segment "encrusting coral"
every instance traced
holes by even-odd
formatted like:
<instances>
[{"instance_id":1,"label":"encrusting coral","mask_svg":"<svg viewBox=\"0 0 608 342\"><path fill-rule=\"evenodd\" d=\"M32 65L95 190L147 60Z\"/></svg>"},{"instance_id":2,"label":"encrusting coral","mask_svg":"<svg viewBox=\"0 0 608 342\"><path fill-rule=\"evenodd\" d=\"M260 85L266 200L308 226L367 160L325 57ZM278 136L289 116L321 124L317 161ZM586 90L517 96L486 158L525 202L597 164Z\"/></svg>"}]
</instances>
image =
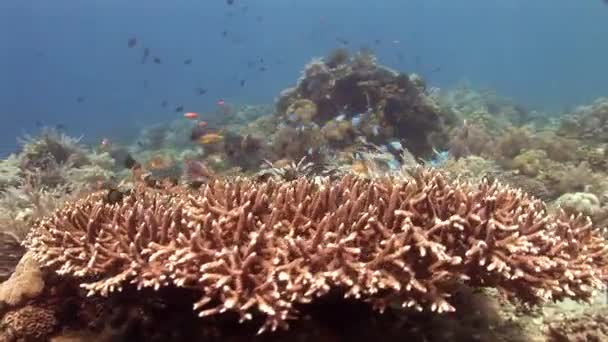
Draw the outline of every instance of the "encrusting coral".
<instances>
[{"instance_id":1,"label":"encrusting coral","mask_svg":"<svg viewBox=\"0 0 608 342\"><path fill-rule=\"evenodd\" d=\"M239 180L229 182L215 181L196 191L177 188L167 190L137 188L117 203L110 203L105 193L99 192L67 205L52 216L42 220L32 229L26 244L45 270L54 270L61 276L81 279L83 288L94 294L107 295L127 287L160 289L173 286L201 291L201 298L193 305L201 317L233 311L246 321L259 312L267 319L261 330L287 327L287 321L296 318L298 305L311 302L331 291L341 291L345 296L367 300L380 310L393 305L443 312L454 310L449 298L459 283L498 288L504 295L530 303L567 298L586 300L608 280L606 243L589 219L582 216L546 215L543 203L515 190L493 183L484 182L477 186L447 182L439 172L419 170L412 179L383 179L367 180L349 176L321 183L303 179L287 182Z\"/></svg>"},{"instance_id":2,"label":"encrusting coral","mask_svg":"<svg viewBox=\"0 0 608 342\"><path fill-rule=\"evenodd\" d=\"M55 328L58 322L53 311L48 309L31 306L26 306L15 311L10 312L5 315L0 322L0 326L4 331L0 338L9 341L40 341L45 339Z\"/></svg>"},{"instance_id":3,"label":"encrusting coral","mask_svg":"<svg viewBox=\"0 0 608 342\"><path fill-rule=\"evenodd\" d=\"M41 270L40 270L37 262L32 258L32 254L26 253L19 262L16 267L14 272L8 280L0 284L0 303L4 303L13 306L20 304L22 301L36 297L42 292L45 284Z\"/></svg>"}]
</instances>

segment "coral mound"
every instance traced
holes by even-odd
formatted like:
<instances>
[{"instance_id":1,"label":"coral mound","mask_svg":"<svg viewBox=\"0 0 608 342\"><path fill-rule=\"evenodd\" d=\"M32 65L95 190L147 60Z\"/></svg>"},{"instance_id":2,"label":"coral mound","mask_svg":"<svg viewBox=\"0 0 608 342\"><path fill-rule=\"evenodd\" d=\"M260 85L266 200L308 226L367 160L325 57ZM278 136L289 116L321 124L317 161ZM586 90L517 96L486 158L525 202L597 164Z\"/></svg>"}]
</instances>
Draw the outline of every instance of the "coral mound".
<instances>
[{"instance_id":1,"label":"coral mound","mask_svg":"<svg viewBox=\"0 0 608 342\"><path fill-rule=\"evenodd\" d=\"M453 311L449 298L459 283L497 288L511 298L517 297L529 303L566 298L586 299L607 280L606 243L587 217L547 216L543 203L519 191L494 183L483 182L478 186L447 182L439 172L422 170L411 179L382 179L366 180L348 176L336 181L315 182L307 179L284 182L256 182L249 180L215 181L198 190L140 188L126 195L117 203L111 203L105 193L97 193L70 204L36 225L28 236L27 245L42 266L65 276L82 279L81 286L93 294L108 295L127 286L161 288L172 286L198 290L202 295L194 307L202 317L232 311L245 321L260 313L267 319L261 330L287 326L287 321L296 317L297 307L331 291L338 291L347 296L369 301L380 310L397 304L421 310L427 308L438 312Z\"/></svg>"},{"instance_id":2,"label":"coral mound","mask_svg":"<svg viewBox=\"0 0 608 342\"><path fill-rule=\"evenodd\" d=\"M295 87L284 90L279 97L276 106L276 111L282 123L291 128L313 132L312 127L320 127L330 146L337 148L354 144L357 137L367 139L376 144L385 144L394 139L403 140L405 147L418 157L432 157L434 148L444 149L449 139L449 130L457 124L458 120L454 113L441 107L427 90L423 80L419 76L400 73L377 63L375 56L364 50L350 57L346 50L338 49L326 58L312 60L305 68ZM303 156L298 154L288 156L297 160ZM282 139L278 139L278 145L282 144ZM293 139L293 132L289 137ZM284 126L279 132L285 130Z\"/></svg>"}]
</instances>

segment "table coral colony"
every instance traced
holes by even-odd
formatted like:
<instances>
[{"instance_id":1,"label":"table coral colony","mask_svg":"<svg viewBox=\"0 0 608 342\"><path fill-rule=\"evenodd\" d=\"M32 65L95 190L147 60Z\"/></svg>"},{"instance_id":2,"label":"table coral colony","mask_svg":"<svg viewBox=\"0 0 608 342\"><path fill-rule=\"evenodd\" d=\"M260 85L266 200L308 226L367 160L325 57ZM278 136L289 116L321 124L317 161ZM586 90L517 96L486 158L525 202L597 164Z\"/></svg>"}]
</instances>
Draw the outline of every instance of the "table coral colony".
<instances>
[{"instance_id":1,"label":"table coral colony","mask_svg":"<svg viewBox=\"0 0 608 342\"><path fill-rule=\"evenodd\" d=\"M454 311L450 298L458 283L497 288L508 297L530 303L567 298L587 299L607 281L606 244L601 234L585 216L546 215L543 203L517 190L494 183L483 182L477 186L447 182L439 172L422 170L412 178L359 179L351 176L320 182L304 179L287 182L247 180L215 181L196 190L179 188L164 190L145 188L135 189L116 202L101 192L71 203L34 227L27 240L27 246L45 269L55 271L61 276L79 280L90 295L107 295L127 288L160 288L172 286L198 290L201 296L192 306L203 317L228 311L235 312L245 321L259 314L266 319L261 331L287 327L289 319L297 319L297 306L335 290L347 296L367 301L380 310L397 304L419 310L428 309L438 312Z\"/></svg>"}]
</instances>

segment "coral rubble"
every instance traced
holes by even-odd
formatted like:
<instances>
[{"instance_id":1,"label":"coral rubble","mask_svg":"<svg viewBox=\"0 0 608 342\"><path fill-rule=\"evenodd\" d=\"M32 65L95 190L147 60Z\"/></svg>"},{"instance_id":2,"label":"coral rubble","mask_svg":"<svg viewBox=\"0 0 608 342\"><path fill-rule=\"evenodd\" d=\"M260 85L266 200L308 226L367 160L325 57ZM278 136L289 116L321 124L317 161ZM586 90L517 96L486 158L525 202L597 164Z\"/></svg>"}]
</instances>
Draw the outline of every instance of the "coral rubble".
<instances>
[{"instance_id":1,"label":"coral rubble","mask_svg":"<svg viewBox=\"0 0 608 342\"><path fill-rule=\"evenodd\" d=\"M606 313L585 314L581 317L577 317L565 320L562 322L557 322L549 326L549 341L554 342L587 342L608 340L608 322L606 319Z\"/></svg>"}]
</instances>

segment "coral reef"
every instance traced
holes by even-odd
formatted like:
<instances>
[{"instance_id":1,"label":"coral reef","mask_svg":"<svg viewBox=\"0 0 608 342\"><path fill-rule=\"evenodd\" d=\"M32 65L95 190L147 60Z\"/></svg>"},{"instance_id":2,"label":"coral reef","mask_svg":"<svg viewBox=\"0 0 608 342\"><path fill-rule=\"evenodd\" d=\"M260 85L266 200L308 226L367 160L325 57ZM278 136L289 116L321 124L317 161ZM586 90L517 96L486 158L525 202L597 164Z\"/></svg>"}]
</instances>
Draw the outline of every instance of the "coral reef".
<instances>
[{"instance_id":1,"label":"coral reef","mask_svg":"<svg viewBox=\"0 0 608 342\"><path fill-rule=\"evenodd\" d=\"M326 144L326 140L320 128L316 125L312 125L304 128L296 128L288 126L283 126L278 129L272 140L272 150L274 158L272 159L289 159L298 160L304 157L313 157L315 151L319 151Z\"/></svg>"},{"instance_id":2,"label":"coral reef","mask_svg":"<svg viewBox=\"0 0 608 342\"><path fill-rule=\"evenodd\" d=\"M500 168L496 162L477 156L468 156L468 157L456 159L452 159L442 166L441 169L451 179L476 184L486 179L494 179L499 176Z\"/></svg>"},{"instance_id":3,"label":"coral reef","mask_svg":"<svg viewBox=\"0 0 608 342\"><path fill-rule=\"evenodd\" d=\"M463 118L471 123L480 127L485 131L491 133L495 133L500 130L509 125L514 125L519 126L529 124L538 124L546 126L546 122L545 113L541 113L537 111L530 110L510 99L500 96L493 90L488 89L482 90L475 90L469 82L460 82L455 88L440 92L439 99L440 102L449 106L458 116Z\"/></svg>"},{"instance_id":4,"label":"coral reef","mask_svg":"<svg viewBox=\"0 0 608 342\"><path fill-rule=\"evenodd\" d=\"M25 249L21 245L21 241L20 237L9 231L0 231L0 281L5 281L14 269L14 267L25 252ZM6 229L4 226L2 230Z\"/></svg>"},{"instance_id":5,"label":"coral reef","mask_svg":"<svg viewBox=\"0 0 608 342\"><path fill-rule=\"evenodd\" d=\"M28 248L45 269L55 270L63 277L83 279L81 286L93 294L108 295L131 287L159 289L174 287L199 290L202 295L194 305L200 316L211 316L227 311L234 312L243 320L253 319L259 313L266 318L262 330L286 326L287 320L294 319L298 303L310 303L320 296L338 290L348 297L365 299L379 309L394 305L443 312L455 310L449 298L458 283L498 288L505 297L531 303L567 298L586 299L605 284L608 262L604 240L585 217L546 216L543 204L515 190L483 182L479 187L448 183L441 174L420 170L412 180L365 180L349 177L320 185L304 179L284 183L239 181L227 183L216 181L193 193L184 189L158 190L140 188L126 195L120 203L108 204L104 193L97 193L70 204L36 225L27 239Z\"/></svg>"},{"instance_id":6,"label":"coral reef","mask_svg":"<svg viewBox=\"0 0 608 342\"><path fill-rule=\"evenodd\" d=\"M62 165L69 164L78 167L87 163L87 159L82 147L79 144L81 138L72 138L57 130L50 128L45 128L39 137L25 136L22 140L23 149L20 155L20 163L22 168L26 170L43 170L52 165Z\"/></svg>"},{"instance_id":7,"label":"coral reef","mask_svg":"<svg viewBox=\"0 0 608 342\"><path fill-rule=\"evenodd\" d=\"M267 167L259 171L256 178L263 181L273 177L277 181L292 181L301 178L312 178L318 175L322 175L326 170L318 165L306 161L306 157L304 157L297 162L286 160L280 160L274 163L272 163L266 160L264 161Z\"/></svg>"},{"instance_id":8,"label":"coral reef","mask_svg":"<svg viewBox=\"0 0 608 342\"><path fill-rule=\"evenodd\" d=\"M31 176L24 180L24 184L18 187L10 187L0 194L0 277L1 281L8 277L25 251L21 245L21 241L26 235L34 221L45 215L49 214L66 199L81 193L79 192L70 194L65 187L56 187L49 189L40 184L41 181Z\"/></svg>"},{"instance_id":9,"label":"coral reef","mask_svg":"<svg viewBox=\"0 0 608 342\"><path fill-rule=\"evenodd\" d=\"M13 273L8 280L0 284L0 302L13 306L20 304L25 300L37 297L42 291L44 287L44 282L42 273L39 268L38 263L32 258L32 254L26 253L21 259L17 265Z\"/></svg>"},{"instance_id":10,"label":"coral reef","mask_svg":"<svg viewBox=\"0 0 608 342\"><path fill-rule=\"evenodd\" d=\"M222 141L215 144L205 146L204 150L207 155L219 154L223 162L222 169L227 169L236 167L240 168L243 172L253 171L257 171L262 161L269 153L267 145L258 135L248 134L241 134L231 131L224 132Z\"/></svg>"},{"instance_id":11,"label":"coral reef","mask_svg":"<svg viewBox=\"0 0 608 342\"><path fill-rule=\"evenodd\" d=\"M608 99L601 98L564 116L530 110L488 90L478 91L465 83L452 91L430 87L419 75L399 73L379 64L368 49L351 55L346 49L336 49L323 59L315 59L305 67L295 86L282 92L274 105L251 106L225 102L209 112L197 111L198 118L180 119L145 127L131 146L104 138L99 146L87 146L57 129L44 129L40 136L23 138L21 151L0 162L0 282L0 333L0 340L99 341L138 340L275 341L400 340L453 341L599 341L607 338L604 314L593 293L608 281L605 242L608 213ZM566 311L583 307L567 300L540 306L528 305L566 298L594 300L585 310ZM252 336L258 328L270 330L289 325L290 330ZM27 255L22 241L29 231Z\"/></svg>"},{"instance_id":12,"label":"coral reef","mask_svg":"<svg viewBox=\"0 0 608 342\"><path fill-rule=\"evenodd\" d=\"M316 116L318 112L316 104L312 101L307 99L300 99L293 101L286 110L286 112L293 116L293 121L307 123L312 122Z\"/></svg>"},{"instance_id":13,"label":"coral reef","mask_svg":"<svg viewBox=\"0 0 608 342\"><path fill-rule=\"evenodd\" d=\"M576 215L580 213L586 216L592 217L597 214L600 210L600 201L597 196L591 193L579 192L575 193L566 193L559 197L554 203L557 206L564 210L567 214Z\"/></svg>"},{"instance_id":14,"label":"coral reef","mask_svg":"<svg viewBox=\"0 0 608 342\"><path fill-rule=\"evenodd\" d=\"M283 92L277 102L277 114L283 122L290 122L294 125L312 122L323 128L325 136L333 143L352 143L352 134L363 136L376 143L383 143L392 138L404 139L407 148L418 156L431 156L433 147L445 147L449 127L455 123L456 117L448 111L444 111L431 98L426 95L423 82L418 77L401 74L377 64L375 57L368 52L362 51L350 57L344 49L331 54L328 58L315 60L308 64L296 86ZM292 156L297 159L302 156Z\"/></svg>"},{"instance_id":15,"label":"coral reef","mask_svg":"<svg viewBox=\"0 0 608 342\"><path fill-rule=\"evenodd\" d=\"M0 322L0 327L2 327L3 333L0 338L6 341L39 341L43 340L54 331L58 322L52 310L31 306L26 306L17 310L7 313Z\"/></svg>"},{"instance_id":16,"label":"coral reef","mask_svg":"<svg viewBox=\"0 0 608 342\"><path fill-rule=\"evenodd\" d=\"M565 136L573 138L582 139L593 142L604 142L608 141L608 98L599 98L589 105L579 107L570 115L561 120L559 129L559 133Z\"/></svg>"},{"instance_id":17,"label":"coral reef","mask_svg":"<svg viewBox=\"0 0 608 342\"><path fill-rule=\"evenodd\" d=\"M22 141L23 145L22 151L0 163L0 279L4 280L8 277L24 252L20 243L27 233L34 221L51 212L65 200L71 197L76 197L86 192L103 188L114 180L115 163L110 154L94 152L79 144L79 139L72 138L56 130L46 128L39 137L26 136Z\"/></svg>"},{"instance_id":18,"label":"coral reef","mask_svg":"<svg viewBox=\"0 0 608 342\"><path fill-rule=\"evenodd\" d=\"M449 153L453 158L457 159L473 155L474 156L487 156L492 155L491 150L495 143L493 137L476 124L472 124L465 120L463 125L452 130L450 139L448 143L449 147Z\"/></svg>"},{"instance_id":19,"label":"coral reef","mask_svg":"<svg viewBox=\"0 0 608 342\"><path fill-rule=\"evenodd\" d=\"M555 320L547 325L548 335L547 342L581 342L604 341L608 340L608 318L606 317L608 310L605 308L600 310L591 310L575 316L564 318L560 320Z\"/></svg>"}]
</instances>

